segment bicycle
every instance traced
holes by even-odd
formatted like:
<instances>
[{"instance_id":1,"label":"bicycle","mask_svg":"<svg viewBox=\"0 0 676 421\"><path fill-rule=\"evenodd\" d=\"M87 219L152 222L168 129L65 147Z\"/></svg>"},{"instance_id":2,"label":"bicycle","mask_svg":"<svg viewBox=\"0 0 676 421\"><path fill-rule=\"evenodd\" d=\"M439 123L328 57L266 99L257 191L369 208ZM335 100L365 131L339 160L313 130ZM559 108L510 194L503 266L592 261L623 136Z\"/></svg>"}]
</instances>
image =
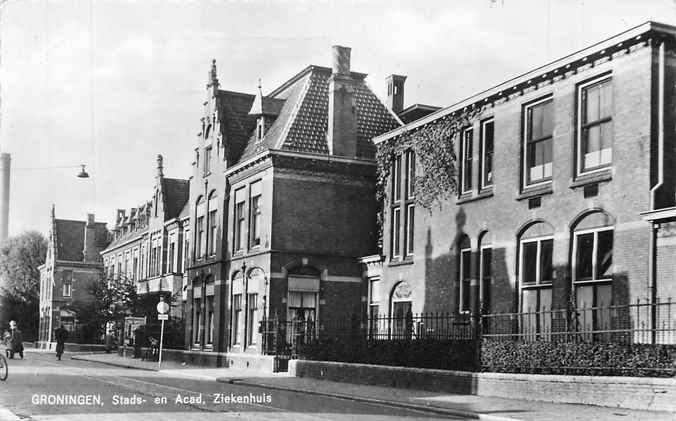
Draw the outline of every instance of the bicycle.
<instances>
[{"instance_id":1,"label":"bicycle","mask_svg":"<svg viewBox=\"0 0 676 421\"><path fill-rule=\"evenodd\" d=\"M0 353L0 381L4 381L7 379L8 375L8 364L7 359L4 354L6 354L5 353L4 349L1 355Z\"/></svg>"}]
</instances>

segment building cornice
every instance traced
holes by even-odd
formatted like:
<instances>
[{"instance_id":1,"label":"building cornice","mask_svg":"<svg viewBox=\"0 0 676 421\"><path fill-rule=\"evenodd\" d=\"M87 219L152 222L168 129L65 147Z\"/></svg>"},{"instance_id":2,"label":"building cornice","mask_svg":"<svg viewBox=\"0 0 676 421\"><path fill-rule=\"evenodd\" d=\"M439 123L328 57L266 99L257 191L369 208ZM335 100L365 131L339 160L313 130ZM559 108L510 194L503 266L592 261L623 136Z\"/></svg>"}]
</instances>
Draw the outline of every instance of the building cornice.
<instances>
[{"instance_id":1,"label":"building cornice","mask_svg":"<svg viewBox=\"0 0 676 421\"><path fill-rule=\"evenodd\" d=\"M550 82L559 77L563 77L566 73L575 72L581 67L591 65L599 59L612 58L613 54L622 50L628 51L631 46L641 43L649 43L653 36L674 38L676 34L676 27L649 21L619 34L516 77L502 83L428 115L408 124L373 138L374 145L383 142L425 125L448 115L468 108L492 104L534 87L544 82Z\"/></svg>"}]
</instances>

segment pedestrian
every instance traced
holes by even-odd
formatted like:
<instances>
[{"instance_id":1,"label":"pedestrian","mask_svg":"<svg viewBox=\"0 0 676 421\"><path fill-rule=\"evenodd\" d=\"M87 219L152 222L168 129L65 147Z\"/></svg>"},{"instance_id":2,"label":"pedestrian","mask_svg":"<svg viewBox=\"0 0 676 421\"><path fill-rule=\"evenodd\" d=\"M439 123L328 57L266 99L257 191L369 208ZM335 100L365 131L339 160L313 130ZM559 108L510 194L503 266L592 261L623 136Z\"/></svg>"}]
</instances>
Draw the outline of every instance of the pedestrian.
<instances>
[{"instance_id":1,"label":"pedestrian","mask_svg":"<svg viewBox=\"0 0 676 421\"><path fill-rule=\"evenodd\" d=\"M24 353L23 340L21 332L18 328L16 321L12 320L10 323L10 354L9 358L13 359L15 353L19 353L22 360L24 357Z\"/></svg>"},{"instance_id":2,"label":"pedestrian","mask_svg":"<svg viewBox=\"0 0 676 421\"><path fill-rule=\"evenodd\" d=\"M144 338L145 334L144 329L139 325L134 331L134 353L133 358L142 358L142 346L144 342Z\"/></svg>"},{"instance_id":3,"label":"pedestrian","mask_svg":"<svg viewBox=\"0 0 676 421\"><path fill-rule=\"evenodd\" d=\"M56 349L56 355L59 361L60 360L64 352L65 342L69 335L68 330L62 325L57 329L55 331L55 336L57 344Z\"/></svg>"}]
</instances>

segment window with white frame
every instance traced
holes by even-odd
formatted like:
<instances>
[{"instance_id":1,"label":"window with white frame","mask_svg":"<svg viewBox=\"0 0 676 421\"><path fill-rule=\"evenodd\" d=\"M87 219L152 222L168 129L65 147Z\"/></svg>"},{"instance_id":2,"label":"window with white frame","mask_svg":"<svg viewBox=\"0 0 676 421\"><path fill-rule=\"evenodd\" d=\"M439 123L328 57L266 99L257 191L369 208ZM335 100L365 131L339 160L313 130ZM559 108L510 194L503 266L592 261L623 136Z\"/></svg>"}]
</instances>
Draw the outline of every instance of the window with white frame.
<instances>
[{"instance_id":1,"label":"window with white frame","mask_svg":"<svg viewBox=\"0 0 676 421\"><path fill-rule=\"evenodd\" d=\"M205 237L204 233L205 229L205 224L206 202L203 196L198 199L196 207L196 217L197 215L195 226L195 257L198 259L202 258L206 248L204 243Z\"/></svg>"},{"instance_id":2,"label":"window with white frame","mask_svg":"<svg viewBox=\"0 0 676 421\"><path fill-rule=\"evenodd\" d=\"M414 234L415 212L415 203L411 203L406 206L405 234L406 238L405 243L405 250L406 256L412 256L414 253Z\"/></svg>"},{"instance_id":3,"label":"window with white frame","mask_svg":"<svg viewBox=\"0 0 676 421\"><path fill-rule=\"evenodd\" d=\"M62 273L62 295L65 297L70 297L72 296L72 292L73 272L70 270L64 270Z\"/></svg>"},{"instance_id":4,"label":"window with white frame","mask_svg":"<svg viewBox=\"0 0 676 421\"><path fill-rule=\"evenodd\" d=\"M261 243L261 223L262 215L261 208L262 202L261 198L262 192L262 185L261 181L250 184L250 226L249 230L250 234L250 247L258 247Z\"/></svg>"},{"instance_id":5,"label":"window with white frame","mask_svg":"<svg viewBox=\"0 0 676 421\"><path fill-rule=\"evenodd\" d=\"M576 302L581 330L586 332L595 331L606 331L611 328L610 309L612 302L613 251L614 231L612 226L575 231L573 243L573 280Z\"/></svg>"},{"instance_id":6,"label":"window with white frame","mask_svg":"<svg viewBox=\"0 0 676 421\"><path fill-rule=\"evenodd\" d=\"M472 172L473 150L472 146L473 144L473 129L469 128L462 131L461 149L460 153L461 157L461 178L460 182L461 188L461 194L471 193L472 187Z\"/></svg>"},{"instance_id":7,"label":"window with white frame","mask_svg":"<svg viewBox=\"0 0 676 421\"><path fill-rule=\"evenodd\" d=\"M401 198L401 156L396 156L394 160L392 167L392 193L393 201L399 201Z\"/></svg>"},{"instance_id":8,"label":"window with white frame","mask_svg":"<svg viewBox=\"0 0 676 421\"><path fill-rule=\"evenodd\" d=\"M232 326L233 344L241 344L242 340L242 329L240 325L243 321L241 316L242 310L242 294L234 294L233 297L233 322Z\"/></svg>"},{"instance_id":9,"label":"window with white frame","mask_svg":"<svg viewBox=\"0 0 676 421\"><path fill-rule=\"evenodd\" d=\"M602 169L610 165L612 161L612 117L613 99L611 78L606 77L582 84L578 89L578 143L577 147L578 153L577 166L579 174Z\"/></svg>"},{"instance_id":10,"label":"window with white frame","mask_svg":"<svg viewBox=\"0 0 676 421\"><path fill-rule=\"evenodd\" d=\"M406 199L413 199L415 194L415 173L416 169L415 154L413 150L407 150L406 153Z\"/></svg>"},{"instance_id":11,"label":"window with white frame","mask_svg":"<svg viewBox=\"0 0 676 421\"><path fill-rule=\"evenodd\" d=\"M244 188L241 188L235 191L234 224L234 251L240 251L245 249L245 222L246 218L245 211L245 195L246 193Z\"/></svg>"},{"instance_id":12,"label":"window with white frame","mask_svg":"<svg viewBox=\"0 0 676 421\"><path fill-rule=\"evenodd\" d=\"M481 170L480 186L482 189L493 185L493 160L494 138L494 120L492 119L481 122L481 160L480 164Z\"/></svg>"},{"instance_id":13,"label":"window with white frame","mask_svg":"<svg viewBox=\"0 0 676 421\"><path fill-rule=\"evenodd\" d=\"M460 268L459 272L460 276L459 293L459 312L469 312L471 308L470 304L471 290L471 248L467 247L468 248L462 248L460 254Z\"/></svg>"},{"instance_id":14,"label":"window with white frame","mask_svg":"<svg viewBox=\"0 0 676 421\"><path fill-rule=\"evenodd\" d=\"M549 97L526 106L524 110L525 127L524 150L524 183L526 187L551 180L552 174L552 168L553 156L552 158L554 117L553 112L554 108L552 99Z\"/></svg>"},{"instance_id":15,"label":"window with white frame","mask_svg":"<svg viewBox=\"0 0 676 421\"><path fill-rule=\"evenodd\" d=\"M217 238L218 224L217 218L218 199L216 194L213 191L209 198L208 205L208 247L208 251L209 255L216 255Z\"/></svg>"},{"instance_id":16,"label":"window with white frame","mask_svg":"<svg viewBox=\"0 0 676 421\"><path fill-rule=\"evenodd\" d=\"M400 234L401 218L401 207L397 206L392 209L392 221L391 238L392 258L397 258L401 256L401 238Z\"/></svg>"},{"instance_id":17,"label":"window with white frame","mask_svg":"<svg viewBox=\"0 0 676 421\"><path fill-rule=\"evenodd\" d=\"M552 236L522 239L520 245L520 285L521 289L520 300L520 310L523 314L519 320L522 333L542 338L543 334L548 335L551 331L552 282L554 277L553 264L553 245L554 241Z\"/></svg>"}]
</instances>

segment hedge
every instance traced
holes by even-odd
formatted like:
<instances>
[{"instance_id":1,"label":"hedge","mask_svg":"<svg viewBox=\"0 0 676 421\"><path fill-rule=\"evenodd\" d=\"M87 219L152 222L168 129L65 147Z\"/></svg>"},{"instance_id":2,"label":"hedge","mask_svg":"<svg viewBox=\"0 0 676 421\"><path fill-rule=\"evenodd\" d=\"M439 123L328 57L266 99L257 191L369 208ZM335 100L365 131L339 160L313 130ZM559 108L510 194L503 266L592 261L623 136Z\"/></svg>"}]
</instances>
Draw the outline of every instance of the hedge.
<instances>
[{"instance_id":1,"label":"hedge","mask_svg":"<svg viewBox=\"0 0 676 421\"><path fill-rule=\"evenodd\" d=\"M483 339L481 347L481 371L512 373L599 375L669 377L675 374L676 345L633 344L537 341L531 342L523 342Z\"/></svg>"},{"instance_id":2,"label":"hedge","mask_svg":"<svg viewBox=\"0 0 676 421\"><path fill-rule=\"evenodd\" d=\"M355 340L347 340L339 338L325 338L303 346L299 350L302 358L309 360L343 362L394 366L456 370L478 370L477 349L477 342L472 340L369 340L365 339Z\"/></svg>"}]
</instances>

